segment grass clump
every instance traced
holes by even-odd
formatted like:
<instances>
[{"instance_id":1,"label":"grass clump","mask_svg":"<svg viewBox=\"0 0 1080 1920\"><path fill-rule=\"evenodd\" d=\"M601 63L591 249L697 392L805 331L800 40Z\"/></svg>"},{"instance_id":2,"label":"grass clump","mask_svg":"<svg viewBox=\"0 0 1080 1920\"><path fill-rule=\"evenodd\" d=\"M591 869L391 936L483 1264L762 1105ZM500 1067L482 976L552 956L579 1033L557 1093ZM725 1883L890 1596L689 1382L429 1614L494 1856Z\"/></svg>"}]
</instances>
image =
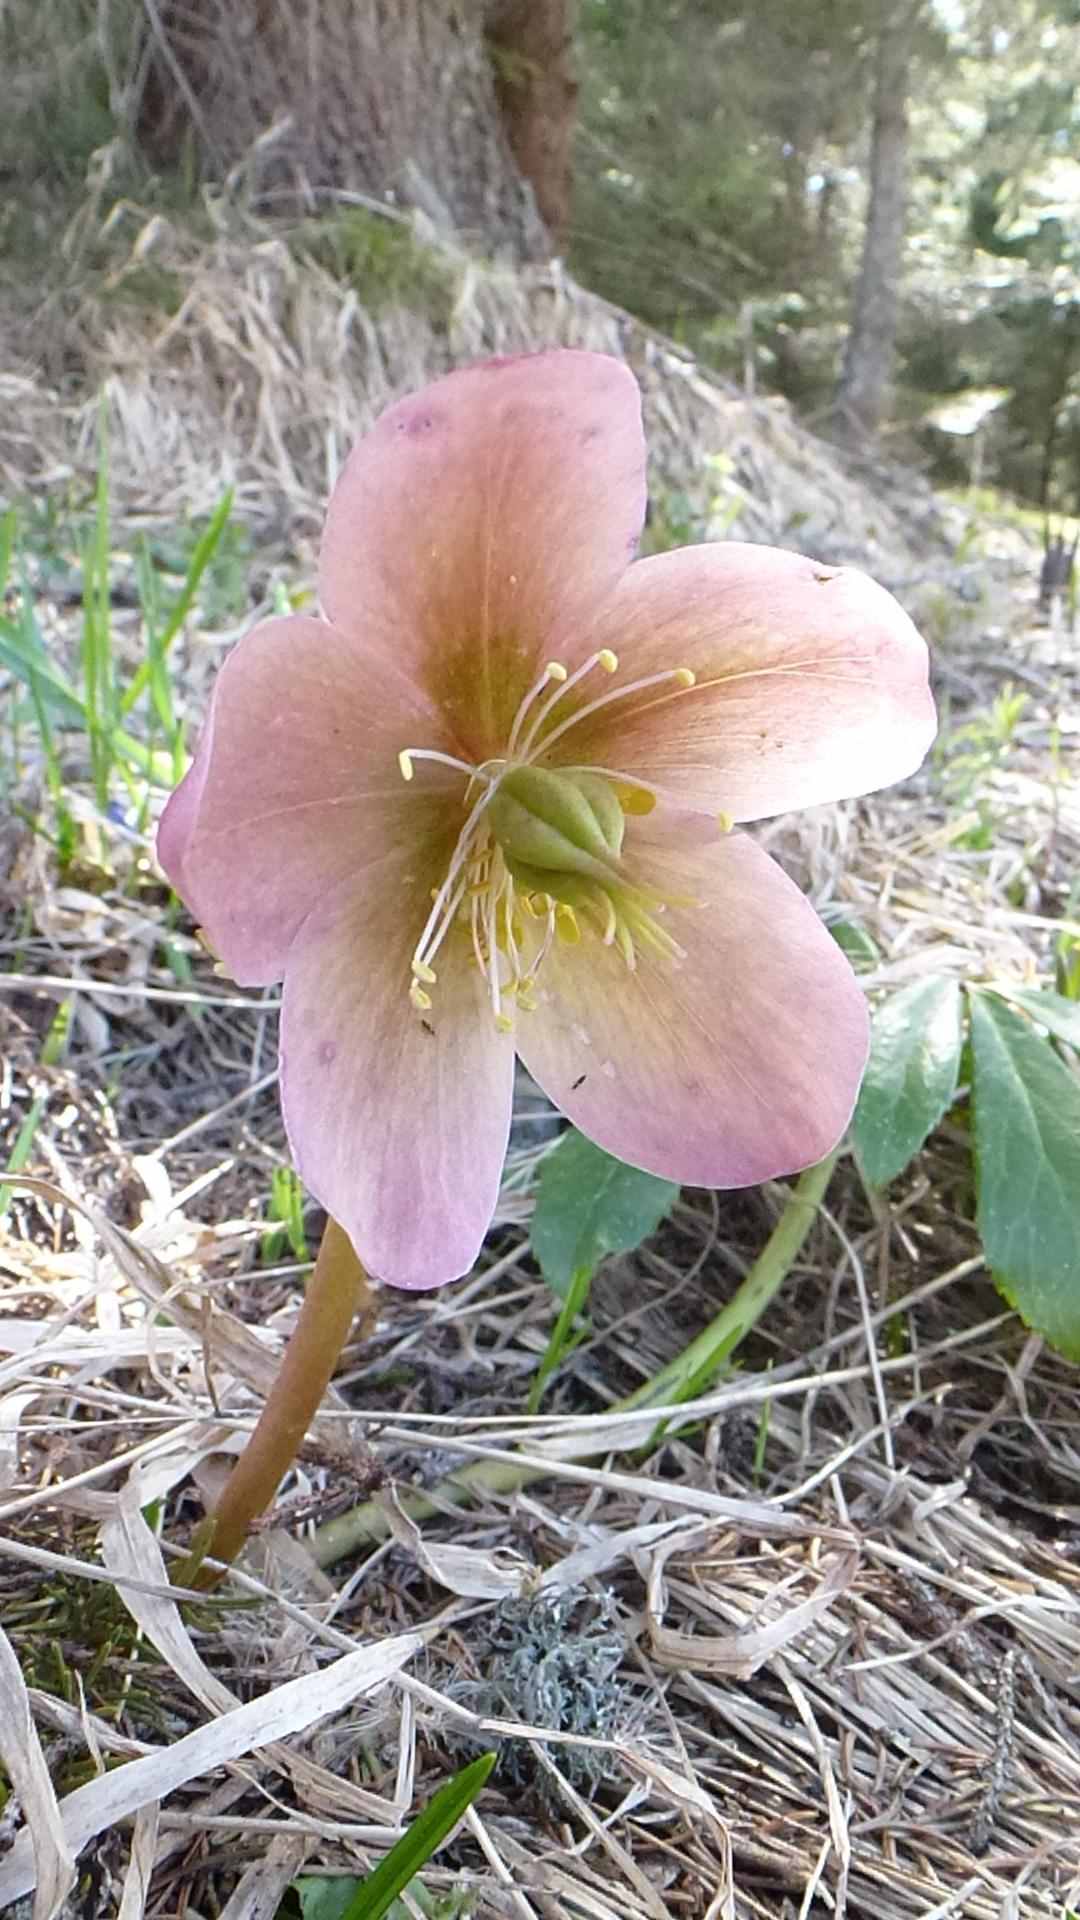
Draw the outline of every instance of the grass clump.
<instances>
[{"instance_id":1,"label":"grass clump","mask_svg":"<svg viewBox=\"0 0 1080 1920\"><path fill-rule=\"evenodd\" d=\"M344 206L299 224L290 235L290 246L297 257L313 261L336 280L355 289L369 313L378 313L394 305L412 308L438 320L448 315L453 295L453 278L447 257L424 243L410 222L391 213L379 213L364 207Z\"/></svg>"}]
</instances>

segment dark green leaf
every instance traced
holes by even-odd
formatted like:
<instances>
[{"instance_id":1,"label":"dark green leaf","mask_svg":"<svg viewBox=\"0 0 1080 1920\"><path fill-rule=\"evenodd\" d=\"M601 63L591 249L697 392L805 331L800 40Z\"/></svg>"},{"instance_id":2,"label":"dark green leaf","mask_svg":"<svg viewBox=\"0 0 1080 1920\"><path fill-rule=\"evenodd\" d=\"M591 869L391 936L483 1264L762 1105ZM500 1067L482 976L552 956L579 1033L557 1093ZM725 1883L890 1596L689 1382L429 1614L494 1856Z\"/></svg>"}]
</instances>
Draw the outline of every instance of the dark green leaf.
<instances>
[{"instance_id":1,"label":"dark green leaf","mask_svg":"<svg viewBox=\"0 0 1080 1920\"><path fill-rule=\"evenodd\" d=\"M896 993L879 1008L873 1020L871 1054L853 1122L854 1145L867 1180L881 1187L902 1172L951 1104L956 1090L962 1046L962 998L956 980L934 977L920 980Z\"/></svg>"},{"instance_id":2,"label":"dark green leaf","mask_svg":"<svg viewBox=\"0 0 1080 1920\"><path fill-rule=\"evenodd\" d=\"M571 1128L542 1164L531 1234L532 1246L547 1282L559 1297L566 1300L576 1271L586 1267L590 1272L606 1254L633 1250L654 1230L679 1195L678 1185L623 1164Z\"/></svg>"},{"instance_id":3,"label":"dark green leaf","mask_svg":"<svg viewBox=\"0 0 1080 1920\"><path fill-rule=\"evenodd\" d=\"M1080 1004L1050 990L1044 991L1014 987L1006 983L995 983L992 991L1029 1014L1057 1039L1080 1051Z\"/></svg>"},{"instance_id":4,"label":"dark green leaf","mask_svg":"<svg viewBox=\"0 0 1080 1920\"><path fill-rule=\"evenodd\" d=\"M341 1920L360 1883L354 1875L335 1876L304 1876L295 1883L300 1902L303 1920Z\"/></svg>"},{"instance_id":5,"label":"dark green leaf","mask_svg":"<svg viewBox=\"0 0 1080 1920\"><path fill-rule=\"evenodd\" d=\"M881 961L881 953L871 936L859 924L849 921L838 921L830 923L828 930L847 957L855 970L876 966Z\"/></svg>"},{"instance_id":6,"label":"dark green leaf","mask_svg":"<svg viewBox=\"0 0 1080 1920\"><path fill-rule=\"evenodd\" d=\"M988 1261L998 1285L1026 1322L1073 1360L1080 1359L1080 1080L1027 1020L989 992L970 996L974 1069L974 1133L978 1194L978 1223Z\"/></svg>"}]
</instances>

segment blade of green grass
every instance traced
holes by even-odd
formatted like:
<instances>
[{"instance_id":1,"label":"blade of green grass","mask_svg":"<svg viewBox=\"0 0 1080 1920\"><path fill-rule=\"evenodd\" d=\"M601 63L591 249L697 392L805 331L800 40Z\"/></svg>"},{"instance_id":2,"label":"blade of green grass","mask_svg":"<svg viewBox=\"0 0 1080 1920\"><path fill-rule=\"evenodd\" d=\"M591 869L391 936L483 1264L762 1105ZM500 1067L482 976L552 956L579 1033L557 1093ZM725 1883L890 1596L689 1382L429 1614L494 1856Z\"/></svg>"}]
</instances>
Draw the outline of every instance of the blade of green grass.
<instances>
[{"instance_id":1,"label":"blade of green grass","mask_svg":"<svg viewBox=\"0 0 1080 1920\"><path fill-rule=\"evenodd\" d=\"M17 535L17 517L15 507L10 507L0 518L0 598L6 592L11 569Z\"/></svg>"},{"instance_id":2,"label":"blade of green grass","mask_svg":"<svg viewBox=\"0 0 1080 1920\"><path fill-rule=\"evenodd\" d=\"M7 1163L6 1171L11 1174L17 1174L23 1169L29 1157L38 1126L45 1108L47 1094L36 1095L21 1125ZM5 1184L0 1186L0 1219L4 1218L10 1205L13 1188Z\"/></svg>"},{"instance_id":3,"label":"blade of green grass","mask_svg":"<svg viewBox=\"0 0 1080 1920\"><path fill-rule=\"evenodd\" d=\"M24 566L19 568L20 604L14 617L0 616L0 662L37 698L70 724L81 727L85 725L85 708L75 689L51 663L37 620L32 587Z\"/></svg>"},{"instance_id":4,"label":"blade of green grass","mask_svg":"<svg viewBox=\"0 0 1080 1920\"><path fill-rule=\"evenodd\" d=\"M496 1754L489 1751L461 1770L434 1795L426 1807L377 1868L358 1888L342 1916L342 1920L383 1920L393 1902L431 1857L463 1816L486 1782L496 1762Z\"/></svg>"},{"instance_id":5,"label":"blade of green grass","mask_svg":"<svg viewBox=\"0 0 1080 1920\"><path fill-rule=\"evenodd\" d=\"M192 553L183 585L156 645L162 663L190 611L201 580L219 545L232 509L233 493L229 488L222 497ZM148 658L138 668L120 701L120 714L127 714L151 681L154 665L152 658Z\"/></svg>"},{"instance_id":6,"label":"blade of green grass","mask_svg":"<svg viewBox=\"0 0 1080 1920\"><path fill-rule=\"evenodd\" d=\"M109 478L107 443L103 401L99 438L99 459L94 523L83 552L83 609L82 666L87 731L93 780L98 806L104 811L107 806L114 753L112 737L117 716L110 599Z\"/></svg>"}]
</instances>

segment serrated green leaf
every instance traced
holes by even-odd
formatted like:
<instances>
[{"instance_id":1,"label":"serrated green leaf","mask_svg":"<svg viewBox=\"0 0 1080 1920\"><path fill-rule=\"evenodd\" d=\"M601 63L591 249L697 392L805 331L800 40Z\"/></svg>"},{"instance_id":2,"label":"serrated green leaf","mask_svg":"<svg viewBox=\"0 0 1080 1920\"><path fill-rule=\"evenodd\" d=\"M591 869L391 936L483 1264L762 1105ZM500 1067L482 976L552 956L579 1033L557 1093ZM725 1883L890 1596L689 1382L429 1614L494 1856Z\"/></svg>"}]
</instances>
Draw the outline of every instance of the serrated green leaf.
<instances>
[{"instance_id":1,"label":"serrated green leaf","mask_svg":"<svg viewBox=\"0 0 1080 1920\"><path fill-rule=\"evenodd\" d=\"M882 1187L903 1171L952 1102L956 1092L963 1039L963 1003L957 981L937 976L915 982L894 995L879 1008L873 1019L871 1054L853 1121L853 1137L857 1155L868 1182Z\"/></svg>"},{"instance_id":2,"label":"serrated green leaf","mask_svg":"<svg viewBox=\"0 0 1080 1920\"><path fill-rule=\"evenodd\" d=\"M1029 1014L1057 1039L1080 1051L1080 1004L1050 990L1027 989L995 982L991 991Z\"/></svg>"},{"instance_id":3,"label":"serrated green leaf","mask_svg":"<svg viewBox=\"0 0 1080 1920\"><path fill-rule=\"evenodd\" d=\"M544 1161L541 1170L531 1232L531 1243L549 1287L565 1301L576 1273L585 1267L590 1273L606 1254L634 1250L657 1226L679 1195L678 1185L624 1164L571 1128Z\"/></svg>"},{"instance_id":4,"label":"serrated green leaf","mask_svg":"<svg viewBox=\"0 0 1080 1920\"><path fill-rule=\"evenodd\" d=\"M1080 1358L1080 1080L1025 1018L992 993L971 994L971 1025L974 1069L974 1139L978 1190L977 1220L987 1258L996 1283L1025 1321L1074 1361Z\"/></svg>"}]
</instances>

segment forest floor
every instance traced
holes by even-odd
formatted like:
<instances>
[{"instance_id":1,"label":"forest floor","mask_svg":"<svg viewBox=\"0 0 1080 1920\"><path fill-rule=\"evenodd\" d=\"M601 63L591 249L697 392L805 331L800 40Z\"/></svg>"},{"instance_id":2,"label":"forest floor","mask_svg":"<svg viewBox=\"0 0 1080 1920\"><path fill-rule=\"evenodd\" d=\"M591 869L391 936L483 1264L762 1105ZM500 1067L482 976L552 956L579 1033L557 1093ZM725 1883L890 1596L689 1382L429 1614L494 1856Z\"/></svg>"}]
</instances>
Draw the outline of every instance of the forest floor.
<instances>
[{"instance_id":1,"label":"forest floor","mask_svg":"<svg viewBox=\"0 0 1080 1920\"><path fill-rule=\"evenodd\" d=\"M787 1197L783 1183L739 1194L688 1193L638 1252L608 1260L593 1287L590 1327L531 1416L523 1411L557 1308L528 1246L536 1170L551 1128L525 1091L497 1222L473 1277L430 1296L380 1292L291 1481L222 1598L179 1604L167 1573L241 1445L292 1324L319 1218L300 1221L279 1178L285 1160L275 1085L275 993L241 994L215 974L152 857L153 819L165 787L114 773L103 805L92 738L56 693L43 734L29 682L0 654L0 1141L15 1162L0 1222L0 1710L29 1756L0 1822L9 1840L26 1824L39 1879L64 1891L53 1789L78 1845L81 1916L337 1914L326 1876L366 1874L443 1778L471 1754L497 1746L499 1766L465 1823L394 1910L396 1920L1064 1920L1080 1904L1080 1376L1028 1333L990 1284L973 1222L963 1127L947 1121L887 1193L843 1160L788 1284L738 1354L691 1402L647 1414L618 1406L688 1343L759 1255ZM197 715L215 664L256 610L309 582L327 441L345 442L393 387L451 360L544 337L626 348L645 389L656 460L653 542L728 530L863 562L911 605L929 631L942 741L905 787L773 824L760 833L828 917L864 934L868 991L932 973L1035 979L1076 934L1080 665L1068 617L1042 622L1034 605L1038 554L1021 522L998 503L937 501L917 475L840 467L782 408L716 387L616 316L542 275L522 287L456 284L453 335L402 312L350 333L351 383L329 381L336 293L270 241L225 258L225 241L190 270L182 306L150 321L79 315L84 358L76 395L27 369L11 375L0 453L8 497L19 502L6 612L16 624L30 608L48 665L78 682L99 527L94 383L105 379L112 493L104 619L118 685L130 687L146 656L151 574L175 597L224 478L235 482L235 511L169 655L159 730L176 710ZM26 1831L0 1860L0 1909L32 1882Z\"/></svg>"}]
</instances>

